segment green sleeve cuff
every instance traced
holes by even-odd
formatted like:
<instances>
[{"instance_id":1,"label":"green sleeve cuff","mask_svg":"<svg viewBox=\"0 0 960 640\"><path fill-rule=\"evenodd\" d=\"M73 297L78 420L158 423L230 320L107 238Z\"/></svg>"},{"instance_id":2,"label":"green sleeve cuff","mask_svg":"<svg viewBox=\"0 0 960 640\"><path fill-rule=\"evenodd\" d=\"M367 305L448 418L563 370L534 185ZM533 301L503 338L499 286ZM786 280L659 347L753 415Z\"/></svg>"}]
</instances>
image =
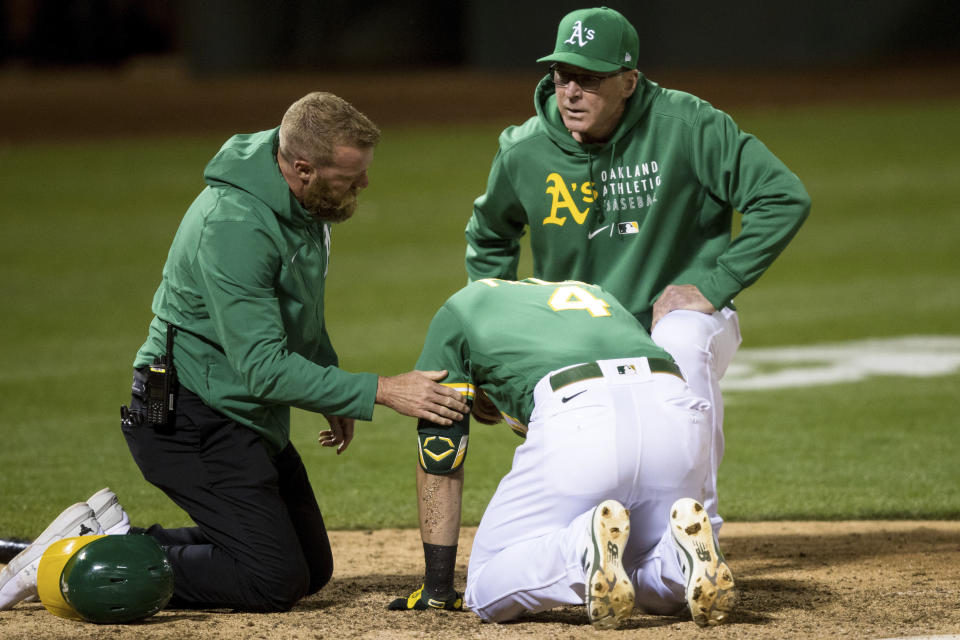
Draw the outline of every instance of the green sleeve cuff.
<instances>
[{"instance_id":1,"label":"green sleeve cuff","mask_svg":"<svg viewBox=\"0 0 960 640\"><path fill-rule=\"evenodd\" d=\"M356 375L359 379L361 391L357 400L356 413L352 416L358 419L368 421L372 419L378 386L379 374L369 373L357 373Z\"/></svg>"},{"instance_id":2,"label":"green sleeve cuff","mask_svg":"<svg viewBox=\"0 0 960 640\"><path fill-rule=\"evenodd\" d=\"M712 271L708 279L698 285L699 290L715 308L719 310L729 305L732 300L743 288L743 284L722 267L719 266Z\"/></svg>"}]
</instances>

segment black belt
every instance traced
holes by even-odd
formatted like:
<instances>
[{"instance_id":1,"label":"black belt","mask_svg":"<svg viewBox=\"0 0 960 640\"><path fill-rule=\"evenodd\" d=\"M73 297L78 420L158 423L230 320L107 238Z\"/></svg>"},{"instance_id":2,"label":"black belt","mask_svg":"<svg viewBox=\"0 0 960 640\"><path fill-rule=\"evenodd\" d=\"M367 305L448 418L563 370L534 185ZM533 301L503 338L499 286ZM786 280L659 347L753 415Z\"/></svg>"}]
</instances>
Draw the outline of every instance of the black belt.
<instances>
[{"instance_id":1,"label":"black belt","mask_svg":"<svg viewBox=\"0 0 960 640\"><path fill-rule=\"evenodd\" d=\"M584 380L603 377L603 372L597 362L591 362L572 367L555 374L550 377L551 388L556 391L565 386ZM671 360L663 358L646 358L651 373L667 373L683 378L680 368Z\"/></svg>"}]
</instances>

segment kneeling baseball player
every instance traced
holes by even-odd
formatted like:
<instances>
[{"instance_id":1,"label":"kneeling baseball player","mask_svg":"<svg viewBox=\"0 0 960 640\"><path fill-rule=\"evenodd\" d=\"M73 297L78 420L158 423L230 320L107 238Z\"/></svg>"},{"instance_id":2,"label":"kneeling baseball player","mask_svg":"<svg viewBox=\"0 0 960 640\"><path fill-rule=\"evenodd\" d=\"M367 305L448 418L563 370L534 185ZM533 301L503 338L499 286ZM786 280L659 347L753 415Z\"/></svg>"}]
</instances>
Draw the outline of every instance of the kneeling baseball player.
<instances>
[{"instance_id":1,"label":"kneeling baseball player","mask_svg":"<svg viewBox=\"0 0 960 640\"><path fill-rule=\"evenodd\" d=\"M432 320L417 369L450 371L444 383L472 401L472 415L483 424L504 420L526 440L517 448L510 472L504 477L483 516L473 544L463 598L453 587L469 426L468 417L446 428L419 421L418 504L426 567L424 584L409 596L392 601L390 610L471 609L486 621L502 622L563 605L584 604L594 628L616 628L637 608L652 614L677 614L686 607L700 626L725 623L736 601L735 584L701 501L708 469L710 428L703 416L708 403L692 394L671 357L654 343L638 321L607 292L597 286L577 282L511 281L487 279L472 283L448 299Z\"/></svg>"}]
</instances>

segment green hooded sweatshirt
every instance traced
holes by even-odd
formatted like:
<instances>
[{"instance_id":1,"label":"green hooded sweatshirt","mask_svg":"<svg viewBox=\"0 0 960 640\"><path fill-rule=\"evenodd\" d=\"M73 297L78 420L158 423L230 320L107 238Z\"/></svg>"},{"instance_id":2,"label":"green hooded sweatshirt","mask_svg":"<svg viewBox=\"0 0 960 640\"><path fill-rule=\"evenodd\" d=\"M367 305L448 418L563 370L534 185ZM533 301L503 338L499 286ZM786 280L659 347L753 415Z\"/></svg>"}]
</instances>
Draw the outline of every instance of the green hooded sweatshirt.
<instances>
[{"instance_id":1,"label":"green hooded sweatshirt","mask_svg":"<svg viewBox=\"0 0 960 640\"><path fill-rule=\"evenodd\" d=\"M669 284L694 284L717 309L727 306L739 292L757 280L789 243L809 213L810 199L799 179L755 137L741 131L728 115L690 94L664 89L640 75L636 92L628 101L618 127L605 144L578 144L563 124L550 76L540 81L535 94L536 116L521 125L507 128L501 135L485 193L477 199L465 232L467 241L466 268L471 281L489 277L516 280L520 238L529 227L535 277L550 281L574 280L599 284L618 298L649 330L653 303ZM741 212L741 232L732 240L732 211Z\"/></svg>"},{"instance_id":2,"label":"green hooded sweatshirt","mask_svg":"<svg viewBox=\"0 0 960 640\"><path fill-rule=\"evenodd\" d=\"M204 170L207 186L188 209L174 238L152 306L154 315L147 340L136 356L134 367L143 367L165 353L166 321L176 327L173 358L180 382L209 406L260 433L275 453L289 442L290 407L366 420L372 417L378 381L376 374L341 371L324 323L324 288L330 248L330 224L315 222L293 196L277 165L278 129L251 134L237 135L228 140Z\"/></svg>"}]
</instances>

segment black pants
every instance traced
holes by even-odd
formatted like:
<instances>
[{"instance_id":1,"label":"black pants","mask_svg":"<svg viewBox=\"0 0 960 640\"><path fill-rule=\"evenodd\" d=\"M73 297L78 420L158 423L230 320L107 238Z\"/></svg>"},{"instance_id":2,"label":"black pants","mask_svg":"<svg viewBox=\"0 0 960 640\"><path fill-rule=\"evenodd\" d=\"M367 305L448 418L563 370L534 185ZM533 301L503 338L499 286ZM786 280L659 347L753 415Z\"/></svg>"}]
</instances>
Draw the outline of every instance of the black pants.
<instances>
[{"instance_id":1,"label":"black pants","mask_svg":"<svg viewBox=\"0 0 960 640\"><path fill-rule=\"evenodd\" d=\"M122 427L127 444L145 479L162 490L197 523L195 527L166 529L157 524L137 531L152 535L164 548L174 570L175 588L169 607L192 608L229 608L252 611L285 611L305 595L315 593L331 579L333 560L327 532L302 460L291 443L275 457L270 456L263 440L253 431L205 405L197 395L180 386L174 427L167 432L145 425ZM134 396L131 409L141 409L142 401Z\"/></svg>"}]
</instances>

